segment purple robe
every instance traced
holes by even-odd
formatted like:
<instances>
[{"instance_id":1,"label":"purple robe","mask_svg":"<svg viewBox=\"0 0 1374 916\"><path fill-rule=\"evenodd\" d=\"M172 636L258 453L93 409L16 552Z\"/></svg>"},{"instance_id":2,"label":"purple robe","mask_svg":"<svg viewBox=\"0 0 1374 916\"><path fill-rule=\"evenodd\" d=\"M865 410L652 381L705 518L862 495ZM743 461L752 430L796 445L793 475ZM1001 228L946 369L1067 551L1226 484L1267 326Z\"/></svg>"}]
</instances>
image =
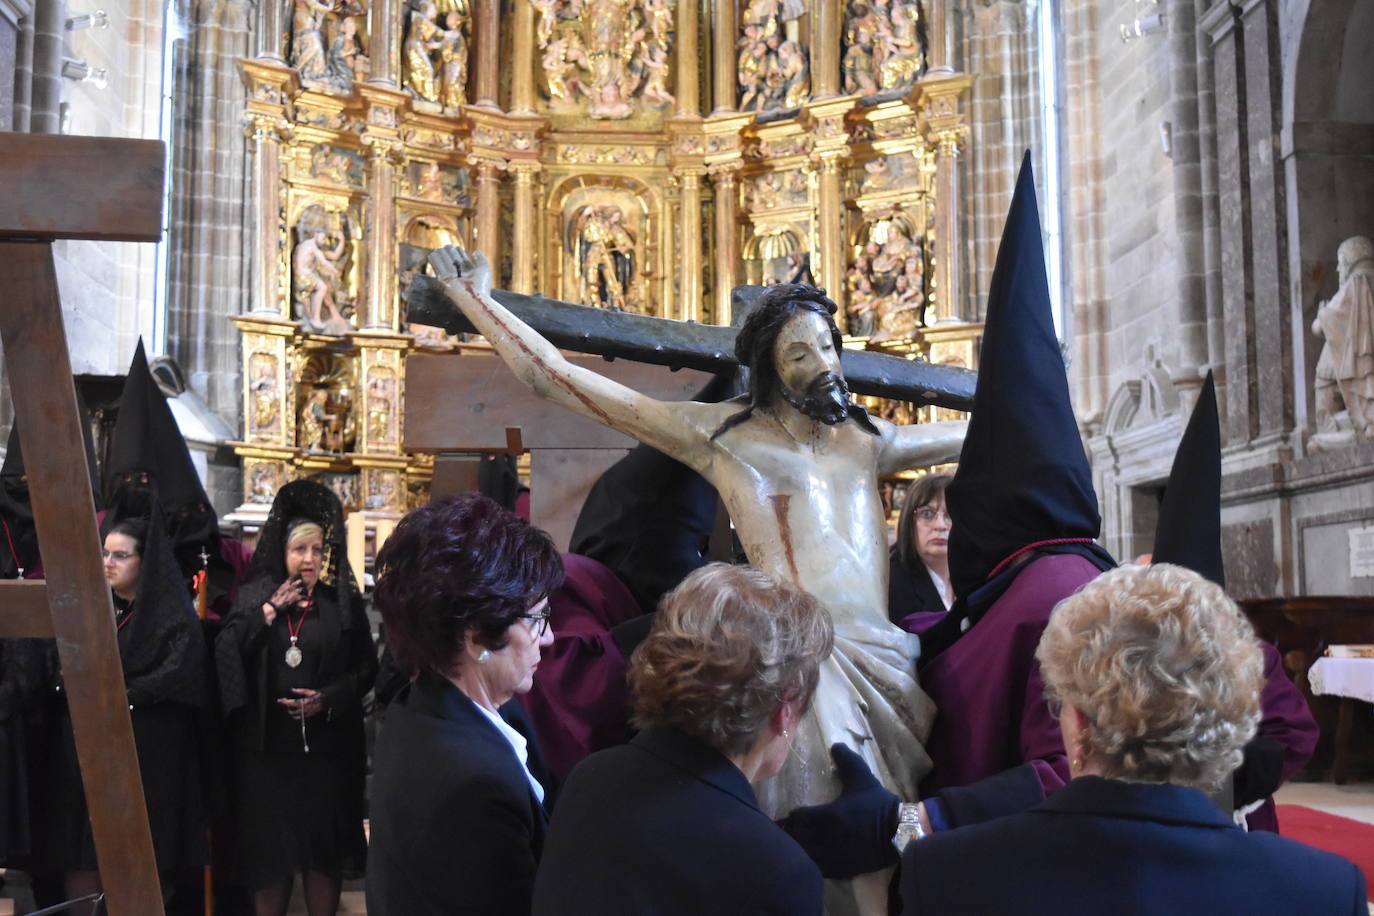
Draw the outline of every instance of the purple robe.
<instances>
[{"instance_id":1,"label":"purple robe","mask_svg":"<svg viewBox=\"0 0 1374 916\"><path fill-rule=\"evenodd\" d=\"M1030 560L1003 594L993 602L980 620L952 646L923 666L921 684L938 707L935 722L926 746L934 765L920 786L922 798L948 787L964 786L1028 762L1034 766L1047 796L1069 780L1069 767L1058 723L1044 699L1042 681L1035 653L1054 606L1100 574L1099 568L1076 554L1043 555Z\"/></svg>"},{"instance_id":2,"label":"purple robe","mask_svg":"<svg viewBox=\"0 0 1374 916\"><path fill-rule=\"evenodd\" d=\"M1319 737L1319 728L1304 697L1285 672L1279 652L1271 644L1262 641L1265 681L1261 696L1262 717L1257 734L1274 740L1285 749L1281 784L1290 780L1311 758ZM1280 833L1275 803L1272 796L1246 817L1248 829Z\"/></svg>"},{"instance_id":3,"label":"purple robe","mask_svg":"<svg viewBox=\"0 0 1374 916\"><path fill-rule=\"evenodd\" d=\"M628 589L610 569L595 560L575 554L563 554L566 581L550 598L554 644L543 653L531 691L517 697L528 714L550 771L560 783L576 763L592 752L628 741L629 695L626 680L627 663L610 634L611 627L641 614L641 609Z\"/></svg>"}]
</instances>

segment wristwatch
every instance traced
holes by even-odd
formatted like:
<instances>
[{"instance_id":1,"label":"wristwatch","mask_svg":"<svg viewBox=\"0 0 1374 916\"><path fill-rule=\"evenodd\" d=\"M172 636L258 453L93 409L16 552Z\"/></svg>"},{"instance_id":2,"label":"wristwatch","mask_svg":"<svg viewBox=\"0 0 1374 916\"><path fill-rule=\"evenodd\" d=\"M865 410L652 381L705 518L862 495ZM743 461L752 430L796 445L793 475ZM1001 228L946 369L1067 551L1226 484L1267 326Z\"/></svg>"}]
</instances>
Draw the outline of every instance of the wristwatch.
<instances>
[{"instance_id":1,"label":"wristwatch","mask_svg":"<svg viewBox=\"0 0 1374 916\"><path fill-rule=\"evenodd\" d=\"M919 803L900 803L899 808L897 829L891 841L899 854L903 852L908 843L913 839L924 839L927 833L920 820L919 813Z\"/></svg>"}]
</instances>

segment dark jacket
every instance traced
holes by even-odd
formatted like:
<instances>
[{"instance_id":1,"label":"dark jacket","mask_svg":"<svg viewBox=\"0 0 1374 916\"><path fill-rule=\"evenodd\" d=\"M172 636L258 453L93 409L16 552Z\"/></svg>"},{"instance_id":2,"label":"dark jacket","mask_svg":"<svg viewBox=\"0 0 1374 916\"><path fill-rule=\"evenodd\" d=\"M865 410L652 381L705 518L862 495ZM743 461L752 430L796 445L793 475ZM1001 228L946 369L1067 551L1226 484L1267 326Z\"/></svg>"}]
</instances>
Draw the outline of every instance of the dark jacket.
<instances>
[{"instance_id":1,"label":"dark jacket","mask_svg":"<svg viewBox=\"0 0 1374 916\"><path fill-rule=\"evenodd\" d=\"M390 705L376 745L371 800L371 828L366 885L367 911L375 916L424 916L430 914L489 916L528 916L534 877L545 837L546 817L509 742L466 695L440 676L425 672ZM513 701L502 706L501 716L529 740L530 769L548 789L537 747L520 706Z\"/></svg>"},{"instance_id":2,"label":"dark jacket","mask_svg":"<svg viewBox=\"0 0 1374 916\"><path fill-rule=\"evenodd\" d=\"M977 914L1000 913L1036 914L1107 913L1117 916L1192 913L1225 914L1367 914L1364 878L1355 866L1339 857L1270 833L1244 833L1200 791L1175 786L1128 783L1088 776L1075 779L1031 811L910 843L903 857L901 871L902 913Z\"/></svg>"},{"instance_id":3,"label":"dark jacket","mask_svg":"<svg viewBox=\"0 0 1374 916\"><path fill-rule=\"evenodd\" d=\"M801 916L821 913L822 875L797 844L758 809L752 789L739 769L717 751L675 729L651 725L627 745L594 753L573 770L560 796L536 884L533 911L537 916L568 914L691 914L783 914Z\"/></svg>"},{"instance_id":4,"label":"dark jacket","mask_svg":"<svg viewBox=\"0 0 1374 916\"><path fill-rule=\"evenodd\" d=\"M918 568L910 572L899 560L897 551L894 546L890 551L889 562L888 615L892 623L901 626L905 618L913 614L945 614L947 610L931 577L923 562L917 557ZM922 627L927 627L932 624L935 618L930 618Z\"/></svg>"}]
</instances>

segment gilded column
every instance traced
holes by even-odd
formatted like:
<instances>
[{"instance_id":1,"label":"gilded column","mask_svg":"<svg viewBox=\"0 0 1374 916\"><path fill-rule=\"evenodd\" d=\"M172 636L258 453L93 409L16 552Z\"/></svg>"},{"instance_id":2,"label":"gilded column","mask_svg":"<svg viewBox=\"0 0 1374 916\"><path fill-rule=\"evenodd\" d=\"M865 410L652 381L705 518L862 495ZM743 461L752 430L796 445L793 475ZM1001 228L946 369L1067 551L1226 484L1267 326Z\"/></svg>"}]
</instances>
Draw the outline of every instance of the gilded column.
<instances>
[{"instance_id":1,"label":"gilded column","mask_svg":"<svg viewBox=\"0 0 1374 916\"><path fill-rule=\"evenodd\" d=\"M371 71L367 83L393 88L397 86L398 59L401 42L400 30L401 24L398 5L382 0L375 0L371 5L369 29L370 40L368 49L371 57Z\"/></svg>"},{"instance_id":2,"label":"gilded column","mask_svg":"<svg viewBox=\"0 0 1374 916\"><path fill-rule=\"evenodd\" d=\"M731 297L733 289L738 283L739 240L738 219L738 193L737 189L738 163L733 162L711 169L711 178L714 184L715 244L714 278L715 306L714 320L718 323L728 323L731 319Z\"/></svg>"},{"instance_id":3,"label":"gilded column","mask_svg":"<svg viewBox=\"0 0 1374 916\"><path fill-rule=\"evenodd\" d=\"M713 114L734 111L737 104L737 60L735 50L739 30L737 0L717 0L713 26L713 65L714 99Z\"/></svg>"},{"instance_id":4,"label":"gilded column","mask_svg":"<svg viewBox=\"0 0 1374 916\"><path fill-rule=\"evenodd\" d=\"M291 319L289 296L284 301L278 294L278 258L281 230L279 225L280 213L281 140L285 131L290 131L289 123L269 115L249 114L245 132L253 142L255 196L253 208L255 251L254 287L251 302L251 311L281 315Z\"/></svg>"},{"instance_id":5,"label":"gilded column","mask_svg":"<svg viewBox=\"0 0 1374 916\"><path fill-rule=\"evenodd\" d=\"M840 171L841 161L838 156L827 156L818 163L818 245L820 260L819 283L827 290L829 295L840 307L837 320L843 330L847 327L844 277L846 268L844 236L842 229L844 218Z\"/></svg>"},{"instance_id":6,"label":"gilded column","mask_svg":"<svg viewBox=\"0 0 1374 916\"><path fill-rule=\"evenodd\" d=\"M511 112L534 114L535 96L534 71L534 29L533 6L530 0L513 0L514 12L513 22L514 36L513 71L511 75Z\"/></svg>"},{"instance_id":7,"label":"gilded column","mask_svg":"<svg viewBox=\"0 0 1374 916\"><path fill-rule=\"evenodd\" d=\"M933 0L925 6L928 39L927 56L928 70L943 73L952 71L951 55L949 51L950 37L947 33L947 0Z\"/></svg>"},{"instance_id":8,"label":"gilded column","mask_svg":"<svg viewBox=\"0 0 1374 916\"><path fill-rule=\"evenodd\" d=\"M958 203L960 199L959 165L958 160L961 136L958 132L946 132L939 135L936 147L935 264L934 314L926 322L955 321L966 318L962 314L962 294L958 264L958 246L959 232Z\"/></svg>"},{"instance_id":9,"label":"gilded column","mask_svg":"<svg viewBox=\"0 0 1374 916\"><path fill-rule=\"evenodd\" d=\"M682 320L701 320L702 298L702 253L701 223L702 201L700 171L688 171L679 174L680 217L679 234L680 254L679 311L678 318Z\"/></svg>"},{"instance_id":10,"label":"gilded column","mask_svg":"<svg viewBox=\"0 0 1374 916\"><path fill-rule=\"evenodd\" d=\"M514 175L513 213L512 288L514 292L530 294L535 293L534 258L537 236L535 229L535 175L539 167L537 161L515 161L509 166ZM516 0L520 6L529 6L525 0Z\"/></svg>"},{"instance_id":11,"label":"gilded column","mask_svg":"<svg viewBox=\"0 0 1374 916\"><path fill-rule=\"evenodd\" d=\"M840 91L840 42L842 31L842 19L841 0L819 0L817 7L816 26L813 34L811 75L812 81L812 96L816 99L824 99L838 95Z\"/></svg>"},{"instance_id":12,"label":"gilded column","mask_svg":"<svg viewBox=\"0 0 1374 916\"><path fill-rule=\"evenodd\" d=\"M373 330L397 330L397 278L395 270L389 267L395 263L396 247L395 181L396 177L396 160L403 155L403 147L394 147L388 143L376 143L370 148L371 174L371 193L368 206L367 217L369 245L373 268L369 271L368 296L364 327Z\"/></svg>"},{"instance_id":13,"label":"gilded column","mask_svg":"<svg viewBox=\"0 0 1374 916\"><path fill-rule=\"evenodd\" d=\"M473 96L475 105L495 109L499 108L498 94L499 90L499 64L501 57L499 0L475 0L475 48L473 72ZM517 5L528 6L527 0Z\"/></svg>"},{"instance_id":14,"label":"gilded column","mask_svg":"<svg viewBox=\"0 0 1374 916\"><path fill-rule=\"evenodd\" d=\"M676 116L680 118L700 118L700 87L698 81L699 45L698 0L679 0L676 13Z\"/></svg>"},{"instance_id":15,"label":"gilded column","mask_svg":"<svg viewBox=\"0 0 1374 916\"><path fill-rule=\"evenodd\" d=\"M476 170L476 215L475 219L476 247L485 254L490 265L494 281L499 281L500 267L500 243L499 234L500 202L499 195L501 166L496 162L485 160L478 163Z\"/></svg>"},{"instance_id":16,"label":"gilded column","mask_svg":"<svg viewBox=\"0 0 1374 916\"><path fill-rule=\"evenodd\" d=\"M258 2L259 14L256 58L284 63L283 48L286 40L283 16L286 0L276 0L276 2Z\"/></svg>"}]
</instances>

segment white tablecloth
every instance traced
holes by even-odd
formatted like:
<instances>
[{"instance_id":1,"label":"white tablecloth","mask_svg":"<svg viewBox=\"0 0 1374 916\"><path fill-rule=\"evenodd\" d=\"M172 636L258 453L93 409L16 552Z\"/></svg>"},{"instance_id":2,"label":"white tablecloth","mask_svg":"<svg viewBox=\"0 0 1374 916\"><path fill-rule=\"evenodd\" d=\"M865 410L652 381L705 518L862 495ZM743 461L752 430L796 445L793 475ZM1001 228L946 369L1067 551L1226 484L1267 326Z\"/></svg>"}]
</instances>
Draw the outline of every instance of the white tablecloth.
<instances>
[{"instance_id":1,"label":"white tablecloth","mask_svg":"<svg viewBox=\"0 0 1374 916\"><path fill-rule=\"evenodd\" d=\"M1374 703L1374 658L1341 658L1321 657L1308 672L1309 683L1314 694L1320 694L1354 698Z\"/></svg>"}]
</instances>

